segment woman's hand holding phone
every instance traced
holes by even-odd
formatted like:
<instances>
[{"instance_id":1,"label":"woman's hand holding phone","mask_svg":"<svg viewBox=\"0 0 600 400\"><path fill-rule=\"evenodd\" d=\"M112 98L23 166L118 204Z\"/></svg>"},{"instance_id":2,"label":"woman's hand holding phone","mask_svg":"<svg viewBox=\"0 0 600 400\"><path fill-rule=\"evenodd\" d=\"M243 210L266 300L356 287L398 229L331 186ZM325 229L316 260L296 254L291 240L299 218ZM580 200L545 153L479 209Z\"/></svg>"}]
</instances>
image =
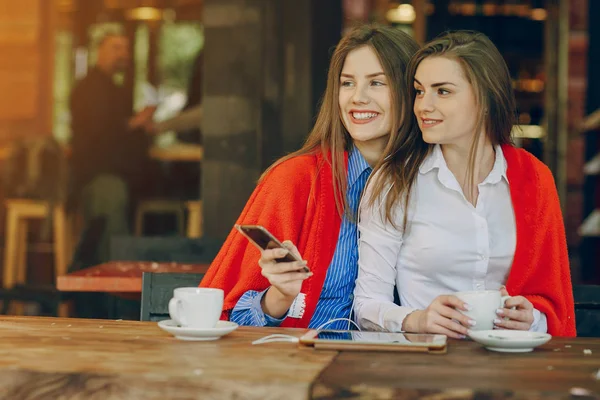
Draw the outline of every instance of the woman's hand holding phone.
<instances>
[{"instance_id":1,"label":"woman's hand holding phone","mask_svg":"<svg viewBox=\"0 0 600 400\"><path fill-rule=\"evenodd\" d=\"M305 261L283 262L277 262L277 260L284 257L289 253L296 255L298 259L302 259L295 245L288 241L283 241L284 249L280 248L263 250L259 263L262 275L268 280L271 286L265 295L262 300L263 311L267 314L275 318L280 318L285 314L300 291L304 280L312 276L312 272L304 272L304 268L307 266Z\"/></svg>"}]
</instances>

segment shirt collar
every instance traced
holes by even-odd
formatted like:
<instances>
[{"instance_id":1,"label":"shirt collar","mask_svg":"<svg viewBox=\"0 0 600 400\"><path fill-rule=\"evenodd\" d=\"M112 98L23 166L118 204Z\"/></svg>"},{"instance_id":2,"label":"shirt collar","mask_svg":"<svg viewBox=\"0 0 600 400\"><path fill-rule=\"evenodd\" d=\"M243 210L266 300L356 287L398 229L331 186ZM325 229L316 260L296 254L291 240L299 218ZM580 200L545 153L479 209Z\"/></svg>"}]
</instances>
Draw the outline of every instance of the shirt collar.
<instances>
[{"instance_id":1,"label":"shirt collar","mask_svg":"<svg viewBox=\"0 0 600 400\"><path fill-rule=\"evenodd\" d=\"M348 185L353 186L360 176L366 171L369 173L373 170L357 148L353 146L349 153L348 160Z\"/></svg>"},{"instance_id":2,"label":"shirt collar","mask_svg":"<svg viewBox=\"0 0 600 400\"><path fill-rule=\"evenodd\" d=\"M446 163L442 154L440 145L436 144L433 149L433 150L425 159L420 166L419 171L421 174L425 174L429 172L435 168L439 168Z\"/></svg>"},{"instance_id":3,"label":"shirt collar","mask_svg":"<svg viewBox=\"0 0 600 400\"><path fill-rule=\"evenodd\" d=\"M498 183L503 177L508 183L507 170L507 164L502 149L500 145L495 145L495 159L494 164L492 170L488 176L483 183L487 183L494 184Z\"/></svg>"},{"instance_id":4,"label":"shirt collar","mask_svg":"<svg viewBox=\"0 0 600 400\"><path fill-rule=\"evenodd\" d=\"M419 169L420 174L425 174L436 168L439 170L442 175L446 175L444 171L450 172L443 156L440 145L436 144L430 155L424 160ZM500 145L495 145L495 161L492 170L485 180L481 183L497 184L503 177L508 183L507 172L507 164Z\"/></svg>"}]
</instances>

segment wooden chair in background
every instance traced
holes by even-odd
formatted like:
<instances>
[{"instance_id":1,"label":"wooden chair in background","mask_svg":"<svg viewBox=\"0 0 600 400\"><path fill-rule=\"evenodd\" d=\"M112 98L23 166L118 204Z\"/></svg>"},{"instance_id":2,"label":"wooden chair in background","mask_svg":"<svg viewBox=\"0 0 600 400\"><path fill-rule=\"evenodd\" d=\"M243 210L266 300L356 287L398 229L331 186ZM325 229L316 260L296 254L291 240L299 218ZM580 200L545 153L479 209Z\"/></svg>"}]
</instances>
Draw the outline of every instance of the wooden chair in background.
<instances>
[{"instance_id":1,"label":"wooden chair in background","mask_svg":"<svg viewBox=\"0 0 600 400\"><path fill-rule=\"evenodd\" d=\"M54 264L54 281L57 277L67 273L68 264L72 256L75 243L74 220L68 216L63 205L56 205L52 207L45 201L25 199L7 199L5 203L6 209L6 220L4 254L3 275L3 290L2 297L5 303L4 310L8 308L6 304L12 300L23 300L29 296L19 292L18 288L26 284L27 279L28 219L44 219L49 217L51 212ZM58 310L58 315L64 317L68 316L68 305L62 301ZM23 305L20 301L15 304L15 314L19 315L23 313Z\"/></svg>"}]
</instances>

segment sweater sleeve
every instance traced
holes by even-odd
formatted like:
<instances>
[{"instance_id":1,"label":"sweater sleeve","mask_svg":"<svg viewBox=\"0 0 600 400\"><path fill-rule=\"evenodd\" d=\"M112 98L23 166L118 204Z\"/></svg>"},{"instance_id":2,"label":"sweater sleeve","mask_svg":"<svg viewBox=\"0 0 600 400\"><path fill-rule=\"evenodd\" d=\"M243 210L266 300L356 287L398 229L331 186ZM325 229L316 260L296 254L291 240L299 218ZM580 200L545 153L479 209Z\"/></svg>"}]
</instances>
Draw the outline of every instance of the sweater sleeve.
<instances>
[{"instance_id":1,"label":"sweater sleeve","mask_svg":"<svg viewBox=\"0 0 600 400\"><path fill-rule=\"evenodd\" d=\"M289 240L298 245L306 213L308 201L316 172L316 156L299 156L288 160L277 166L261 181L252 194L236 223L243 224L261 225L281 241ZM264 291L269 285L268 280L263 277L258 262L261 252L233 228L199 286L224 289L225 295L222 319L228 318L232 310L242 295L249 290ZM301 254L303 249L299 247Z\"/></svg>"},{"instance_id":2,"label":"sweater sleeve","mask_svg":"<svg viewBox=\"0 0 600 400\"><path fill-rule=\"evenodd\" d=\"M529 182L528 191L537 192L531 199L535 206L536 211L526 223L529 234L525 237L518 238L527 249L528 256L526 262L513 267L514 271L509 277L507 288L510 294L522 295L532 302L535 308L546 315L548 328L548 332L555 336L576 336L573 296L565 231L558 195L551 172L546 166L536 160L533 165L528 166L537 171L537 181Z\"/></svg>"},{"instance_id":3,"label":"sweater sleeve","mask_svg":"<svg viewBox=\"0 0 600 400\"><path fill-rule=\"evenodd\" d=\"M545 282L545 289L540 296L531 295L530 300L536 309L546 314L549 333L558 336L576 336L574 309L574 304L570 269L565 230L560 203L554 180L550 170L544 166L540 173L540 193L541 203L539 219L545 225L538 228L542 235L542 245L541 260L537 267L543 269L544 273L536 274L538 279Z\"/></svg>"}]
</instances>

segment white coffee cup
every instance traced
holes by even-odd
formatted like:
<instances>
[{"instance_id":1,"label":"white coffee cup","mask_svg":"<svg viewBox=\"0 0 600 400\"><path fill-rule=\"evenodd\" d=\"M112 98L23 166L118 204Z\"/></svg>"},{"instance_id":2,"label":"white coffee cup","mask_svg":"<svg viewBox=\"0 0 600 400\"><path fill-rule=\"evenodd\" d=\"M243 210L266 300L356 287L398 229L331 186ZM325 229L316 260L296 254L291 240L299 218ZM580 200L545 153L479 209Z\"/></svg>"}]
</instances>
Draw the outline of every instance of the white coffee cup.
<instances>
[{"instance_id":1,"label":"white coffee cup","mask_svg":"<svg viewBox=\"0 0 600 400\"><path fill-rule=\"evenodd\" d=\"M224 298L224 294L223 290L214 288L184 287L174 289L174 296L169 302L169 312L171 319L181 326L200 329L209 329L215 327L222 312Z\"/></svg>"},{"instance_id":2,"label":"white coffee cup","mask_svg":"<svg viewBox=\"0 0 600 400\"><path fill-rule=\"evenodd\" d=\"M496 290L485 290L481 291L468 291L455 293L454 295L466 303L472 308L468 311L458 310L472 320L476 321L476 325L468 328L472 330L492 330L494 327L494 319L500 318L496 313L497 309L504 308L505 302L512 297L510 296L502 296L500 291Z\"/></svg>"}]
</instances>

